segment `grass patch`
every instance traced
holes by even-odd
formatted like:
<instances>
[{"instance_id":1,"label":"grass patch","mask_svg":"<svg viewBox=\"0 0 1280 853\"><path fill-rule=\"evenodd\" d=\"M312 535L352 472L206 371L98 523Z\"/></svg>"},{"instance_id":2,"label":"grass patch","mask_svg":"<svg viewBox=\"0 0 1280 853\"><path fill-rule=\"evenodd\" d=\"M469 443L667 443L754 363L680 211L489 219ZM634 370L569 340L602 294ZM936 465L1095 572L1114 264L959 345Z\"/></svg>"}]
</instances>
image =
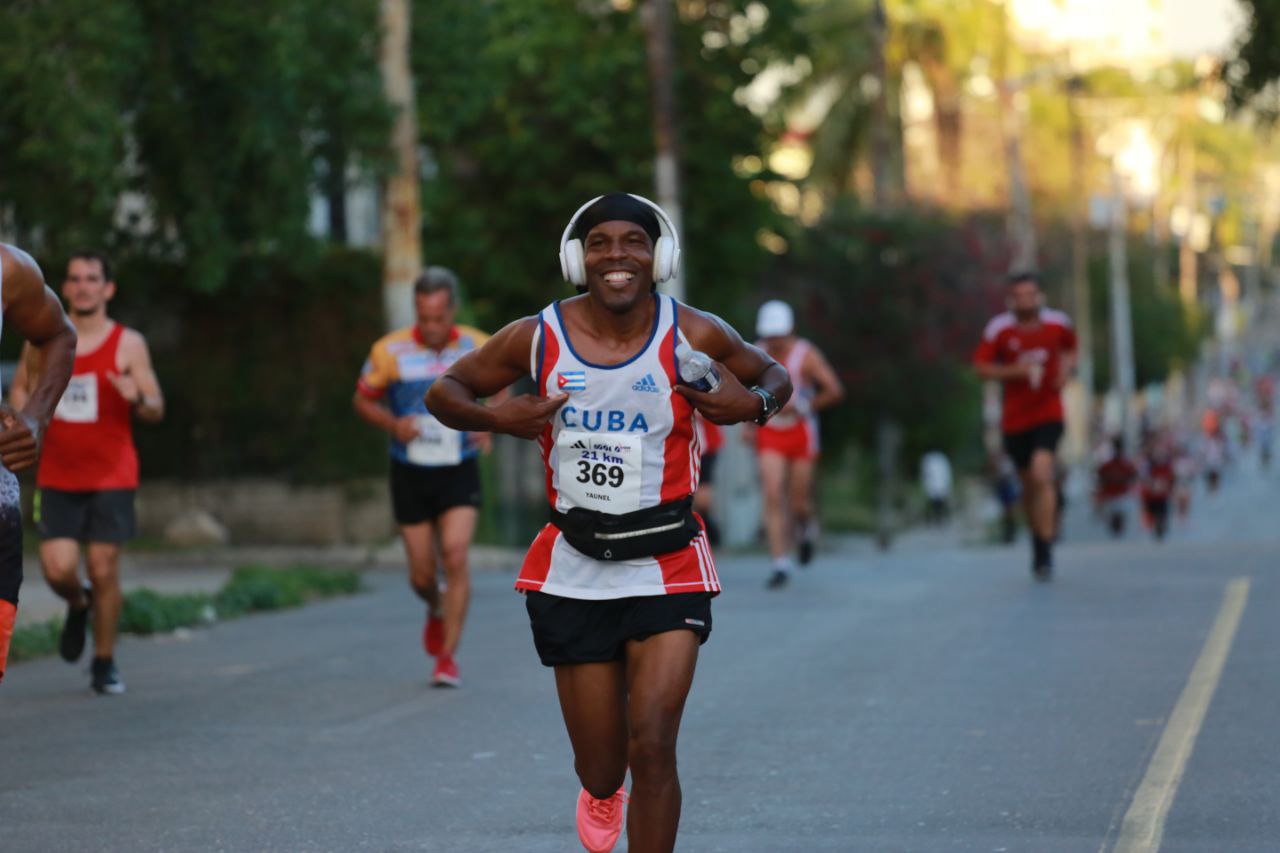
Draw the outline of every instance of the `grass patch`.
<instances>
[{"instance_id":1,"label":"grass patch","mask_svg":"<svg viewBox=\"0 0 1280 853\"><path fill-rule=\"evenodd\" d=\"M228 580L216 594L195 593L163 594L147 588L136 589L125 593L120 622L120 632L139 635L166 633L182 628L203 625L252 613L296 607L311 601L355 593L361 590L360 574L353 570L334 570L302 565L278 568L261 565L247 565L235 569ZM15 662L56 654L63 621L61 616L42 623L20 626L13 632L9 657Z\"/></svg>"},{"instance_id":2,"label":"grass patch","mask_svg":"<svg viewBox=\"0 0 1280 853\"><path fill-rule=\"evenodd\" d=\"M61 617L56 617L45 622L16 627L12 635L9 656L10 661L15 662L56 654L63 621Z\"/></svg>"}]
</instances>

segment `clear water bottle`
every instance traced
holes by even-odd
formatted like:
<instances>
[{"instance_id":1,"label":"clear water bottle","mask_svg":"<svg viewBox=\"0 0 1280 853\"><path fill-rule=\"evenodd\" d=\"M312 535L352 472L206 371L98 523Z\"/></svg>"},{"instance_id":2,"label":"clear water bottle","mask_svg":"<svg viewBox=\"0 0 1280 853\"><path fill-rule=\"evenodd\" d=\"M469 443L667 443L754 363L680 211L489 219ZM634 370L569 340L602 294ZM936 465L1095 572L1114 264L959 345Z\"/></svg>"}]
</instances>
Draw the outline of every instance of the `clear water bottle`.
<instances>
[{"instance_id":1,"label":"clear water bottle","mask_svg":"<svg viewBox=\"0 0 1280 853\"><path fill-rule=\"evenodd\" d=\"M700 392L711 393L717 391L721 384L721 377L711 358L703 352L693 350L688 344L681 342L676 345L675 353L678 365L679 378L682 383Z\"/></svg>"}]
</instances>

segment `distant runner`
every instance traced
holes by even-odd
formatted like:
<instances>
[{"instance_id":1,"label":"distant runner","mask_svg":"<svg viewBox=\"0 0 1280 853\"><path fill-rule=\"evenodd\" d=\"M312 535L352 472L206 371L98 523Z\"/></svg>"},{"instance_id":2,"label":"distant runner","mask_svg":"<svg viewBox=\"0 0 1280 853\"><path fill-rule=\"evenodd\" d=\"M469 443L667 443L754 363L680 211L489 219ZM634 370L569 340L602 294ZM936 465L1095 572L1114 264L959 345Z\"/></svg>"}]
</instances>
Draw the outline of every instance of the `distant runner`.
<instances>
[{"instance_id":1,"label":"distant runner","mask_svg":"<svg viewBox=\"0 0 1280 853\"><path fill-rule=\"evenodd\" d=\"M1046 307L1037 275L1023 272L1009 277L1008 310L992 319L986 327L974 357L977 374L982 379L1003 383L1002 428L1005 448L1021 476L1024 507L1033 538L1032 573L1037 580L1050 580L1053 567L1052 546L1057 534L1056 449L1064 431L1064 411L1060 392L1076 367L1076 335L1066 314Z\"/></svg>"},{"instance_id":2,"label":"distant runner","mask_svg":"<svg viewBox=\"0 0 1280 853\"><path fill-rule=\"evenodd\" d=\"M462 681L455 657L471 597L468 557L477 521L482 489L476 456L490 444L486 433L463 433L444 427L428 409L424 399L432 384L463 355L475 351L489 339L484 332L454 323L459 300L459 286L454 273L440 266L428 267L414 284L415 325L388 334L375 342L359 379L353 405L359 417L390 435L390 486L393 509L408 560L410 585L427 607L422 639L425 652L436 660L431 682L435 686L458 687ZM443 591L437 580L437 561L443 563L446 582Z\"/></svg>"},{"instance_id":3,"label":"distant runner","mask_svg":"<svg viewBox=\"0 0 1280 853\"><path fill-rule=\"evenodd\" d=\"M778 299L763 303L757 317L757 346L788 369L796 391L789 404L770 422L756 431L755 439L764 505L764 520L773 569L766 586L773 590L788 584L794 563L789 553L794 542L800 566L807 565L813 557L816 534L816 514L814 510L814 486L820 443L817 414L841 402L845 394L843 385L822 352L809 341L795 334L792 307Z\"/></svg>"}]
</instances>

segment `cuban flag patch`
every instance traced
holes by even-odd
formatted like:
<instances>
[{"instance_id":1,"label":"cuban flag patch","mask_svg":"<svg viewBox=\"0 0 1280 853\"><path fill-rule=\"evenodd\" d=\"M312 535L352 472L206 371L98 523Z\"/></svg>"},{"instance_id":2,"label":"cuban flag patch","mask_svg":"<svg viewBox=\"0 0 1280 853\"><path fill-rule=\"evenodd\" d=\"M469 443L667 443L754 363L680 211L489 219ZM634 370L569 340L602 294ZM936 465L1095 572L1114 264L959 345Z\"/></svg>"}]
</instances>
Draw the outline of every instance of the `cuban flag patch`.
<instances>
[{"instance_id":1,"label":"cuban flag patch","mask_svg":"<svg viewBox=\"0 0 1280 853\"><path fill-rule=\"evenodd\" d=\"M569 371L558 373L557 380L557 388L561 391L582 391L586 389L586 376L584 371Z\"/></svg>"}]
</instances>

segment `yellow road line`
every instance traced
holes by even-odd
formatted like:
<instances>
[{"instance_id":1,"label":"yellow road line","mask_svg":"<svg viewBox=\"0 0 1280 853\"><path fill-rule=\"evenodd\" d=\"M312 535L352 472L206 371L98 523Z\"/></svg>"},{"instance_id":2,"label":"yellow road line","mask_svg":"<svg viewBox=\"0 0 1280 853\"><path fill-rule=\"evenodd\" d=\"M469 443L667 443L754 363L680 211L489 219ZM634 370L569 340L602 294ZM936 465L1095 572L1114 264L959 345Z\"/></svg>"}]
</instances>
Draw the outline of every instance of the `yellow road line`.
<instances>
[{"instance_id":1,"label":"yellow road line","mask_svg":"<svg viewBox=\"0 0 1280 853\"><path fill-rule=\"evenodd\" d=\"M1175 797L1239 625L1250 587L1249 578L1237 578L1227 585L1223 602L1201 653L1171 714L1141 783L1123 820L1113 853L1154 853L1159 849L1168 812Z\"/></svg>"}]
</instances>

